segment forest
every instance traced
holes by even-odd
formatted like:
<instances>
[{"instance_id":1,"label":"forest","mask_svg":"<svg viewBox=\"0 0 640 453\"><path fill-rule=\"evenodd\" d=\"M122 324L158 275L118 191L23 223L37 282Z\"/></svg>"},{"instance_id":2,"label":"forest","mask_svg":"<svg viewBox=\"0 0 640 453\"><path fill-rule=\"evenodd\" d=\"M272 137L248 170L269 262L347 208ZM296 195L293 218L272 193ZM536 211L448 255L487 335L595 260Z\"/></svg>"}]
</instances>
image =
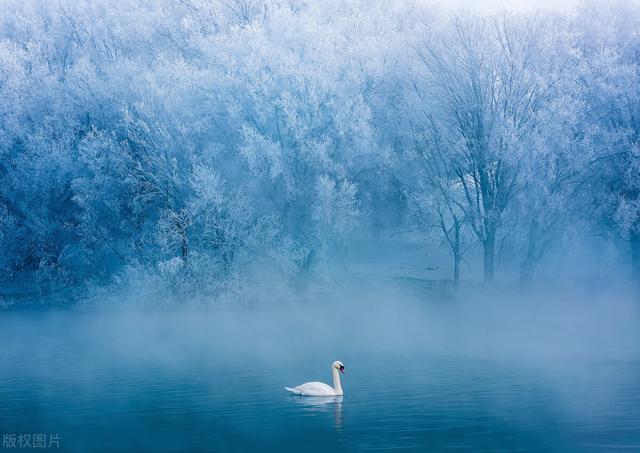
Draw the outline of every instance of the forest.
<instances>
[{"instance_id":1,"label":"forest","mask_svg":"<svg viewBox=\"0 0 640 453\"><path fill-rule=\"evenodd\" d=\"M576 268L587 267L581 279L610 278L640 284L640 7L632 2L584 3L568 12L544 11L487 13L449 10L430 3L374 0L167 0L71 1L5 0L0 18L0 306L35 297L74 301L126 291L171 299L246 300L268 291L291 292L307 289L310 282L330 285L364 249L376 251L380 267L394 267L384 256L418 247L418 265L439 270L425 276L454 289L460 285L525 285L574 278Z\"/></svg>"}]
</instances>

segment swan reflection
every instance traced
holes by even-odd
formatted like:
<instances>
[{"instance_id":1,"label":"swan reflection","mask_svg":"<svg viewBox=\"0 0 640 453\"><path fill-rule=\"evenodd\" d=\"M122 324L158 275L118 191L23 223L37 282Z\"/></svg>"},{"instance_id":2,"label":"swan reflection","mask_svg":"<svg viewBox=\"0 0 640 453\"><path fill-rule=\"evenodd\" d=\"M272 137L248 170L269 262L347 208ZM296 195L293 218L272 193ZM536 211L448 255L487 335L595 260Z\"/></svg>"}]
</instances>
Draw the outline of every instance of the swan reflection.
<instances>
[{"instance_id":1,"label":"swan reflection","mask_svg":"<svg viewBox=\"0 0 640 453\"><path fill-rule=\"evenodd\" d=\"M335 426L339 430L342 426L342 410L343 396L333 396L331 397L303 397L295 398L297 404L301 405L305 411L316 414L321 413L328 413L333 409Z\"/></svg>"}]
</instances>

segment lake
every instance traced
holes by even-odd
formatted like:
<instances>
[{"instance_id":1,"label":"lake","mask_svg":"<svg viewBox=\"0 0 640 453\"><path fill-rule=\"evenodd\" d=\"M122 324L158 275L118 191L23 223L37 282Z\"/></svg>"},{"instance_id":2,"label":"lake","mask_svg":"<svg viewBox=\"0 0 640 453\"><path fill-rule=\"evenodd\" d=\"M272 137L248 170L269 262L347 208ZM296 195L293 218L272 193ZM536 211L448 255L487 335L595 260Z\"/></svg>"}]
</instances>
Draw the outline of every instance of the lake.
<instances>
[{"instance_id":1,"label":"lake","mask_svg":"<svg viewBox=\"0 0 640 453\"><path fill-rule=\"evenodd\" d=\"M287 317L288 310L250 314L170 311L130 314L87 311L23 311L0 314L0 432L7 443L14 434L45 435L52 451L640 451L640 358L634 346L636 338L610 334L586 340L590 330L584 327L585 341L606 345L596 352L571 342L560 315L547 333L558 354L548 343L539 349L524 341L530 334L522 321L494 335L495 325L487 322L470 326L459 317L452 321L451 311L436 310L424 315L432 322L421 322L420 316L401 311L370 313L359 324L355 315L318 314L311 323L295 319L303 310ZM295 386L310 379L331 383L330 362L342 359L347 369L342 381L345 394L342 398L307 398L285 393L284 386ZM443 327L442 315L451 321Z\"/></svg>"}]
</instances>

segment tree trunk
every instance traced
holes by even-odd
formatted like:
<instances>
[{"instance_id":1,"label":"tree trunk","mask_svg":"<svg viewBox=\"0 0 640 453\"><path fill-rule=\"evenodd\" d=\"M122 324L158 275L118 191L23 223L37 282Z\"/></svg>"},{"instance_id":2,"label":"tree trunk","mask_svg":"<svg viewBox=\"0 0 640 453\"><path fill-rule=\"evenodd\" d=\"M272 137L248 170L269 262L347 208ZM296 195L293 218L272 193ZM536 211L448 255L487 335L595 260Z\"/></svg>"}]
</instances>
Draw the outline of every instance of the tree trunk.
<instances>
[{"instance_id":1,"label":"tree trunk","mask_svg":"<svg viewBox=\"0 0 640 453\"><path fill-rule=\"evenodd\" d=\"M631 260L631 264L632 278L635 283L640 284L640 232L635 232L631 234L629 242L630 242Z\"/></svg>"},{"instance_id":2,"label":"tree trunk","mask_svg":"<svg viewBox=\"0 0 640 453\"><path fill-rule=\"evenodd\" d=\"M188 242L185 234L181 239L181 244L180 246L182 259L186 262L188 258L189 253L189 249Z\"/></svg>"},{"instance_id":3,"label":"tree trunk","mask_svg":"<svg viewBox=\"0 0 640 453\"><path fill-rule=\"evenodd\" d=\"M534 260L528 257L521 263L520 274L520 284L523 286L527 286L531 283L533 275L534 269Z\"/></svg>"},{"instance_id":4,"label":"tree trunk","mask_svg":"<svg viewBox=\"0 0 640 453\"><path fill-rule=\"evenodd\" d=\"M459 284L460 276L460 266L461 260L460 255L456 253L454 256L454 271L453 282L454 288L457 288Z\"/></svg>"},{"instance_id":5,"label":"tree trunk","mask_svg":"<svg viewBox=\"0 0 640 453\"><path fill-rule=\"evenodd\" d=\"M454 269L453 284L454 288L457 288L459 283L460 275L461 249L461 236L460 238L461 223L454 214L454 240L453 247Z\"/></svg>"},{"instance_id":6,"label":"tree trunk","mask_svg":"<svg viewBox=\"0 0 640 453\"><path fill-rule=\"evenodd\" d=\"M492 283L494 278L494 261L495 239L495 231L488 231L483 243L484 267L484 283Z\"/></svg>"},{"instance_id":7,"label":"tree trunk","mask_svg":"<svg viewBox=\"0 0 640 453\"><path fill-rule=\"evenodd\" d=\"M185 276L184 278L186 279L189 272L189 261L188 263L189 255L189 245L187 232L186 225L183 221L179 221L178 227L180 232L180 249L182 260L182 271Z\"/></svg>"},{"instance_id":8,"label":"tree trunk","mask_svg":"<svg viewBox=\"0 0 640 453\"><path fill-rule=\"evenodd\" d=\"M536 221L533 219L529 226L527 242L527 252L524 260L521 265L520 272L520 284L524 286L530 284L533 276L536 259L535 255L536 249L537 225Z\"/></svg>"}]
</instances>

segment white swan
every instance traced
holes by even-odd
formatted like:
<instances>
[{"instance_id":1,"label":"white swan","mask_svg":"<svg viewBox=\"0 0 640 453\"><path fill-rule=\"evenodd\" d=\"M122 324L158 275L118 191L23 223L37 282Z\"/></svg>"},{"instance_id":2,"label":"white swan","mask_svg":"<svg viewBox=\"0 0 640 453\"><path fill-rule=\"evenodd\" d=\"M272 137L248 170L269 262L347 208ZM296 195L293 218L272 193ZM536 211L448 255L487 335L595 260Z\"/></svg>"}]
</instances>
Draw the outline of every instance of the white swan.
<instances>
[{"instance_id":1,"label":"white swan","mask_svg":"<svg viewBox=\"0 0 640 453\"><path fill-rule=\"evenodd\" d=\"M333 387L327 384L320 382L311 382L305 383L293 388L285 387L286 390L299 395L308 396L342 396L343 392L340 381L340 373L344 373L344 365L339 361L332 362Z\"/></svg>"}]
</instances>

